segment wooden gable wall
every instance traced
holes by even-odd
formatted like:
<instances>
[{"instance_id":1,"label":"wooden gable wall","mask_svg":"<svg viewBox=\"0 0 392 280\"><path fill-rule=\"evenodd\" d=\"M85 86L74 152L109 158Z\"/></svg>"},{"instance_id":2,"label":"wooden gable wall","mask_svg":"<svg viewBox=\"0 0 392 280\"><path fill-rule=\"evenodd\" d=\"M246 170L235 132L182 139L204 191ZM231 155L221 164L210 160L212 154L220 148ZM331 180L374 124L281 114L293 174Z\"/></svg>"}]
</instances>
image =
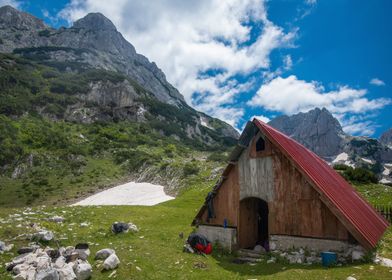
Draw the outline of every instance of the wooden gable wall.
<instances>
[{"instance_id":1,"label":"wooden gable wall","mask_svg":"<svg viewBox=\"0 0 392 280\"><path fill-rule=\"evenodd\" d=\"M259 131L250 144L242 153L237 164L233 167L214 198L214 206L216 217L211 219L207 223L207 209L201 217L201 224L223 225L226 218L229 226L239 227L240 210L240 200L250 197L256 197L268 201L269 213L269 234L286 235L343 240L348 240L349 234L343 225L320 199L318 194L312 186L292 164L271 142L264 138L266 142L266 151L259 153L254 152L256 139L261 136ZM239 228L238 232L243 232Z\"/></svg>"}]
</instances>

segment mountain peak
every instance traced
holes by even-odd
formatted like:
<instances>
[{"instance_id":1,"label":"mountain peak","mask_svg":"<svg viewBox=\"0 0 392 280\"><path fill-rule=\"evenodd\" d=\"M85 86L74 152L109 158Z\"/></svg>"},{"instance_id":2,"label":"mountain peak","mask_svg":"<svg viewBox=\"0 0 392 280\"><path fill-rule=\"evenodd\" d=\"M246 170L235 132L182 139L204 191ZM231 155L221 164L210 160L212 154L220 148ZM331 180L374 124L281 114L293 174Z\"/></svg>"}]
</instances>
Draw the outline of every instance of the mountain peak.
<instances>
[{"instance_id":1,"label":"mountain peak","mask_svg":"<svg viewBox=\"0 0 392 280\"><path fill-rule=\"evenodd\" d=\"M392 149L392 128L390 128L390 129L384 132L380 137L380 142L384 144L385 145L390 146Z\"/></svg>"},{"instance_id":2,"label":"mountain peak","mask_svg":"<svg viewBox=\"0 0 392 280\"><path fill-rule=\"evenodd\" d=\"M100 13L89 13L84 17L74 22L73 27L76 28L80 28L94 30L110 30L115 31L117 30L114 24L107 18L102 14Z\"/></svg>"},{"instance_id":3,"label":"mountain peak","mask_svg":"<svg viewBox=\"0 0 392 280\"><path fill-rule=\"evenodd\" d=\"M46 29L48 26L41 20L27 13L20 11L9 5L4 6L0 7L0 27L7 28L13 27L20 30L39 30Z\"/></svg>"},{"instance_id":4,"label":"mountain peak","mask_svg":"<svg viewBox=\"0 0 392 280\"><path fill-rule=\"evenodd\" d=\"M345 134L338 120L325 108L315 108L305 113L300 113L290 116L281 116L276 118L269 122L269 124L300 142L321 156L325 158L336 155L341 151L343 138L344 138Z\"/></svg>"}]
</instances>

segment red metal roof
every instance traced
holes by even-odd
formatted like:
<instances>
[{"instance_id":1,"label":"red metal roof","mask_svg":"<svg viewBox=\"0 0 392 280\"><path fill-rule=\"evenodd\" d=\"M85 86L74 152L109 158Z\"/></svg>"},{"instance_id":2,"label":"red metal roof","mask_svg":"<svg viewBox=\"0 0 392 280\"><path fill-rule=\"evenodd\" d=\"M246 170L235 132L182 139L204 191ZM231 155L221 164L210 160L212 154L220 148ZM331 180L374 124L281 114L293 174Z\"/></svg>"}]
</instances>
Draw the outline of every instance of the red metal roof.
<instances>
[{"instance_id":1,"label":"red metal roof","mask_svg":"<svg viewBox=\"0 0 392 280\"><path fill-rule=\"evenodd\" d=\"M369 249L375 247L377 243L384 233L388 226L388 222L367 202L362 197L343 177L330 167L327 163L312 152L294 140L282 133L257 119L252 121L269 139L272 142L298 167L300 171L312 181L316 189L327 201L324 202L334 206L341 215L337 215L341 221L362 246Z\"/></svg>"}]
</instances>

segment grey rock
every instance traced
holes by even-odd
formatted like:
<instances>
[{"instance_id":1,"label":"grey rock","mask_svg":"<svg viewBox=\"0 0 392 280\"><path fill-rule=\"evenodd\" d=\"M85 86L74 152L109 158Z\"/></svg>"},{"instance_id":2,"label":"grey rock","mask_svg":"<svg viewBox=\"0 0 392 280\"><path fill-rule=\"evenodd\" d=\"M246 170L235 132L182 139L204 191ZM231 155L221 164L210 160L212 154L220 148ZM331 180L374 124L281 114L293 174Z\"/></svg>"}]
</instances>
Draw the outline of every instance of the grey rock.
<instances>
[{"instance_id":1,"label":"grey rock","mask_svg":"<svg viewBox=\"0 0 392 280\"><path fill-rule=\"evenodd\" d=\"M89 246L87 243L80 243L75 246L75 252L77 252L80 259L85 260L89 257L90 253Z\"/></svg>"},{"instance_id":2,"label":"grey rock","mask_svg":"<svg viewBox=\"0 0 392 280\"><path fill-rule=\"evenodd\" d=\"M39 271L44 270L45 271L51 268L51 259L47 254L40 256L37 258L37 262L36 267L38 272Z\"/></svg>"},{"instance_id":3,"label":"grey rock","mask_svg":"<svg viewBox=\"0 0 392 280\"><path fill-rule=\"evenodd\" d=\"M73 268L72 264L66 264L60 268L57 269L59 276L59 280L73 280L77 279L77 277L73 269Z\"/></svg>"},{"instance_id":4,"label":"grey rock","mask_svg":"<svg viewBox=\"0 0 392 280\"><path fill-rule=\"evenodd\" d=\"M324 108L322 109L317 108L306 113L300 113L289 117L287 116L281 116L274 119L269 122L270 125L303 144L306 147L310 149L320 156L326 158L334 156L340 153L344 144L344 140L345 134L340 124L336 118L334 118L330 112Z\"/></svg>"},{"instance_id":5,"label":"grey rock","mask_svg":"<svg viewBox=\"0 0 392 280\"><path fill-rule=\"evenodd\" d=\"M260 245L256 245L253 250L256 252L261 253L265 253L266 252L264 247Z\"/></svg>"},{"instance_id":6,"label":"grey rock","mask_svg":"<svg viewBox=\"0 0 392 280\"><path fill-rule=\"evenodd\" d=\"M392 260L388 258L380 257L379 258L380 262L379 263L380 265L390 268L392 268Z\"/></svg>"},{"instance_id":7,"label":"grey rock","mask_svg":"<svg viewBox=\"0 0 392 280\"><path fill-rule=\"evenodd\" d=\"M392 147L392 128L390 128L390 129L384 132L380 137L380 139L379 139L381 143L390 147Z\"/></svg>"},{"instance_id":8,"label":"grey rock","mask_svg":"<svg viewBox=\"0 0 392 280\"><path fill-rule=\"evenodd\" d=\"M54 237L54 236L53 232L47 230L43 230L38 232L34 234L33 235L33 240L42 241L51 241Z\"/></svg>"},{"instance_id":9,"label":"grey rock","mask_svg":"<svg viewBox=\"0 0 392 280\"><path fill-rule=\"evenodd\" d=\"M29 269L30 265L24 263L20 263L22 264L19 264L15 266L14 266L12 270L13 274L17 275L23 273Z\"/></svg>"},{"instance_id":10,"label":"grey rock","mask_svg":"<svg viewBox=\"0 0 392 280\"><path fill-rule=\"evenodd\" d=\"M0 252L5 250L6 247L5 242L1 241L0 242Z\"/></svg>"},{"instance_id":11,"label":"grey rock","mask_svg":"<svg viewBox=\"0 0 392 280\"><path fill-rule=\"evenodd\" d=\"M106 249L102 249L96 252L95 257L96 260L103 260L109 257L110 255L115 253L115 250L107 248Z\"/></svg>"},{"instance_id":12,"label":"grey rock","mask_svg":"<svg viewBox=\"0 0 392 280\"><path fill-rule=\"evenodd\" d=\"M58 271L52 268L47 268L49 269L38 271L37 270L36 278L34 279L39 280L59 280L59 276Z\"/></svg>"},{"instance_id":13,"label":"grey rock","mask_svg":"<svg viewBox=\"0 0 392 280\"><path fill-rule=\"evenodd\" d=\"M111 228L112 232L117 234L119 233L128 232L129 228L129 224L128 223L120 222L116 222L112 224Z\"/></svg>"},{"instance_id":14,"label":"grey rock","mask_svg":"<svg viewBox=\"0 0 392 280\"><path fill-rule=\"evenodd\" d=\"M33 252L34 252L36 248L34 247L23 247L19 249L18 248L17 253L21 255L22 254Z\"/></svg>"},{"instance_id":15,"label":"grey rock","mask_svg":"<svg viewBox=\"0 0 392 280\"><path fill-rule=\"evenodd\" d=\"M61 268L65 266L66 264L66 260L64 256L59 256L61 257L58 257L55 261L53 265L53 267L59 269L57 268Z\"/></svg>"},{"instance_id":16,"label":"grey rock","mask_svg":"<svg viewBox=\"0 0 392 280\"><path fill-rule=\"evenodd\" d=\"M75 265L74 270L76 276L78 280L85 280L90 278L92 273L92 266L87 262L81 261L77 261L79 262Z\"/></svg>"},{"instance_id":17,"label":"grey rock","mask_svg":"<svg viewBox=\"0 0 392 280\"><path fill-rule=\"evenodd\" d=\"M107 258L106 259L103 264L103 268L106 270L111 270L117 268L120 263L120 261L116 254L114 253Z\"/></svg>"},{"instance_id":18,"label":"grey rock","mask_svg":"<svg viewBox=\"0 0 392 280\"><path fill-rule=\"evenodd\" d=\"M54 217L50 217L48 220L56 223L60 223L64 222L65 218L61 216L52 216Z\"/></svg>"}]
</instances>

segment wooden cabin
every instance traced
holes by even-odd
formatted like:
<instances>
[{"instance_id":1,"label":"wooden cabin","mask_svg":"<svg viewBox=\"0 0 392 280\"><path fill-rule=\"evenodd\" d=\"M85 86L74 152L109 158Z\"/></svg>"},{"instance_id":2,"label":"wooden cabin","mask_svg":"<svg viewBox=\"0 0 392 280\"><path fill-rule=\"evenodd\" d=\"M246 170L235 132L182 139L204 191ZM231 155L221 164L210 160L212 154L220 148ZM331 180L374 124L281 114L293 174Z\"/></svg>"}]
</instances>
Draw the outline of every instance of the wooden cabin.
<instances>
[{"instance_id":1,"label":"wooden cabin","mask_svg":"<svg viewBox=\"0 0 392 280\"><path fill-rule=\"evenodd\" d=\"M388 226L387 221L382 217L362 198L360 194L323 160L294 140L259 120L255 119L248 123L230 157L230 161L219 180L207 197L205 202L196 216L192 224L198 227L198 231L214 242L218 242L229 249L252 248L258 244L283 250L294 247L341 251L351 244L359 244L366 249L374 248Z\"/></svg>"}]
</instances>

